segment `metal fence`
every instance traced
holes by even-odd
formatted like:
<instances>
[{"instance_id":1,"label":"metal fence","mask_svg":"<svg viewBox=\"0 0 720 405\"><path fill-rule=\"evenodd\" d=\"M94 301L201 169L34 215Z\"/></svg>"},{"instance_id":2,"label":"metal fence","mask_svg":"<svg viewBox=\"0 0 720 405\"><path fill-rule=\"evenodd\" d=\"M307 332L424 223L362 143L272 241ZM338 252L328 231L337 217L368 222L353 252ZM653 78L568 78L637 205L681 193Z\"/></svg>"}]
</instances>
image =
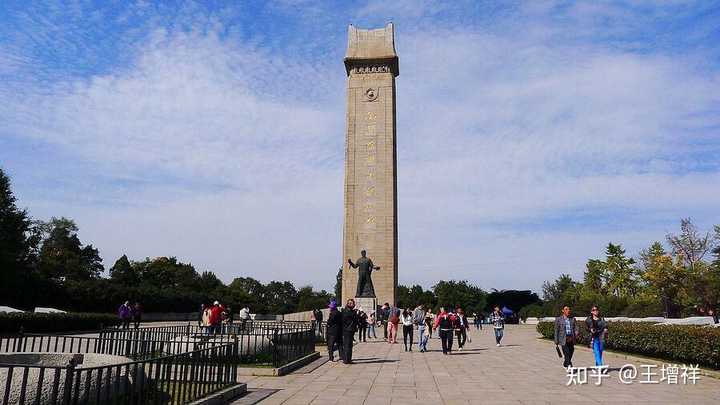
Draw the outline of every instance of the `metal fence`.
<instances>
[{"instance_id":1,"label":"metal fence","mask_svg":"<svg viewBox=\"0 0 720 405\"><path fill-rule=\"evenodd\" d=\"M3 389L2 404L178 404L191 402L237 384L237 369L231 361L234 349L231 344L227 344L180 354L117 364L85 368L73 360L66 366L31 366L20 364L0 364L0 382Z\"/></svg>"}]
</instances>

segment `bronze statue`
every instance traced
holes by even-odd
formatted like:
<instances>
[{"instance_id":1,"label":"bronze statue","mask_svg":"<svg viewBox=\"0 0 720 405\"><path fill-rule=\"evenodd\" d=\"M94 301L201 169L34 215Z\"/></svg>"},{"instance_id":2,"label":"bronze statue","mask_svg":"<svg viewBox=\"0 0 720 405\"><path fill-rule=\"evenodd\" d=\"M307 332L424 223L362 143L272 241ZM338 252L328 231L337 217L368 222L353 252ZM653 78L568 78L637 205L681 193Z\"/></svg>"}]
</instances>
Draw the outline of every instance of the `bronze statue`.
<instances>
[{"instance_id":1,"label":"bronze statue","mask_svg":"<svg viewBox=\"0 0 720 405\"><path fill-rule=\"evenodd\" d=\"M356 293L356 297L364 297L375 298L374 287L372 283L371 274L373 270L380 270L380 267L373 264L372 260L366 257L366 250L361 250L361 256L355 264L351 259L347 259L351 268L359 268L358 273L358 283Z\"/></svg>"}]
</instances>

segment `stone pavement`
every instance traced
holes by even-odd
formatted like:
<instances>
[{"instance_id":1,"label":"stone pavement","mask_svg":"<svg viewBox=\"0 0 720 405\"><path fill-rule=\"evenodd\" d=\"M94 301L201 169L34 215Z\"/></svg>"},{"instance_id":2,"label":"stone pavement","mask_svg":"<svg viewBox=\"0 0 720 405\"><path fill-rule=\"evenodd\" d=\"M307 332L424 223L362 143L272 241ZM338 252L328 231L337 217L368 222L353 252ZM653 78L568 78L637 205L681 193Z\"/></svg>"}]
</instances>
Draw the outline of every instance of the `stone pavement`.
<instances>
[{"instance_id":1,"label":"stone pavement","mask_svg":"<svg viewBox=\"0 0 720 405\"><path fill-rule=\"evenodd\" d=\"M662 404L720 404L720 381L703 375L695 385L639 384L641 376L631 385L620 384L617 369L599 386L593 385L588 372L588 385L568 387L566 374L552 344L538 339L534 326L507 325L502 347L496 347L492 330L471 331L472 343L467 343L464 351L455 351L449 356L442 356L439 338L430 340L429 353L404 352L402 342L392 346L380 340L356 345L354 351L355 364L326 363L308 374L293 374L282 377L250 377L246 380L249 389L260 388L280 390L264 400L261 404L424 404L501 404L600 403L623 404L635 403ZM592 352L577 347L573 362L575 366L592 366ZM613 368L632 362L619 356L606 353L605 360ZM640 374L642 362L634 362Z\"/></svg>"}]
</instances>

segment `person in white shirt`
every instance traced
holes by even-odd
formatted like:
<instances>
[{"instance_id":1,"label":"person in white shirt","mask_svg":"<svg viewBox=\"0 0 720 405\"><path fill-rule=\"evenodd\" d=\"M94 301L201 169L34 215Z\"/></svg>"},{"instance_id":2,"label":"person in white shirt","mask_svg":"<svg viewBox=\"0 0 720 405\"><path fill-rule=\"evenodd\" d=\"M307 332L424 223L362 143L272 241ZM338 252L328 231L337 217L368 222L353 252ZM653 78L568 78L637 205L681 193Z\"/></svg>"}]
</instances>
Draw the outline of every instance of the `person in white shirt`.
<instances>
[{"instance_id":1,"label":"person in white shirt","mask_svg":"<svg viewBox=\"0 0 720 405\"><path fill-rule=\"evenodd\" d=\"M413 340L413 336L414 324L413 325L414 316L413 311L409 309L405 309L402 313L400 319L403 326L403 340L405 348L405 351L412 351Z\"/></svg>"}]
</instances>

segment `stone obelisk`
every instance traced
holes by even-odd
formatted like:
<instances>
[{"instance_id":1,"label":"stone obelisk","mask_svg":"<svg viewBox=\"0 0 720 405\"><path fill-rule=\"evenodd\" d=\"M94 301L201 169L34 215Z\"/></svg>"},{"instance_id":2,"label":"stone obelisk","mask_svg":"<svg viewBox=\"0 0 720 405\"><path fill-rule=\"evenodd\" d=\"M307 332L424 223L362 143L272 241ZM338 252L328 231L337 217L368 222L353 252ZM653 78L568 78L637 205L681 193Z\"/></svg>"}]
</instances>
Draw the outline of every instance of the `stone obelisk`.
<instances>
[{"instance_id":1,"label":"stone obelisk","mask_svg":"<svg viewBox=\"0 0 720 405\"><path fill-rule=\"evenodd\" d=\"M388 24L385 28L370 30L359 29L350 25L348 31L348 47L344 60L347 76L346 164L345 169L342 296L346 298L355 297L359 273L348 265L347 259L357 260L362 250L367 250L367 256L381 269L371 273L377 304L396 303L397 274L397 206L396 157L396 123L395 78L399 73L398 57L395 51L393 24ZM357 303L367 311L371 301L364 299Z\"/></svg>"}]
</instances>

